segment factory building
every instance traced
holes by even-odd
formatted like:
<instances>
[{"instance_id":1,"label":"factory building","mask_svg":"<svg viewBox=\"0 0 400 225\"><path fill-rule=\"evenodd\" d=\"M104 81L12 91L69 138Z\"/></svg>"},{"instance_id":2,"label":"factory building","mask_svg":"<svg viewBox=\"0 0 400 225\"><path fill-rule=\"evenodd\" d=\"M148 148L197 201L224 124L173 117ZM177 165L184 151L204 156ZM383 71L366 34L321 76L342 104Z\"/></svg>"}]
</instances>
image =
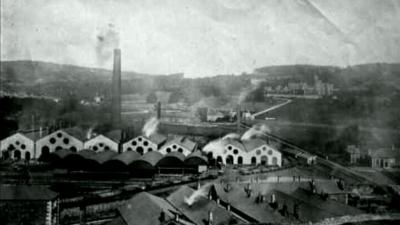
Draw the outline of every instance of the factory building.
<instances>
[{"instance_id":1,"label":"factory building","mask_svg":"<svg viewBox=\"0 0 400 225\"><path fill-rule=\"evenodd\" d=\"M282 166L282 156L281 152L269 145L264 141L260 139L253 139L242 141L235 139L228 138L220 140L220 144L218 147L224 149L219 149L217 148L204 150L220 163L225 164L252 165Z\"/></svg>"},{"instance_id":2,"label":"factory building","mask_svg":"<svg viewBox=\"0 0 400 225\"><path fill-rule=\"evenodd\" d=\"M14 160L18 160L22 159L28 161L33 158L36 158L34 148L35 143L34 140L25 135L21 133L16 133L2 140L0 144L1 148L2 157L5 158L10 158Z\"/></svg>"},{"instance_id":3,"label":"factory building","mask_svg":"<svg viewBox=\"0 0 400 225\"><path fill-rule=\"evenodd\" d=\"M115 141L111 139L110 138L100 134L84 142L84 149L90 149L97 152L107 151L111 151L118 152L118 142Z\"/></svg>"},{"instance_id":4,"label":"factory building","mask_svg":"<svg viewBox=\"0 0 400 225\"><path fill-rule=\"evenodd\" d=\"M163 144L162 148L158 151L164 155L173 152L177 152L182 153L185 157L192 153L196 148L198 144L185 137L181 136L180 137L176 137L169 141L164 145Z\"/></svg>"},{"instance_id":5,"label":"factory building","mask_svg":"<svg viewBox=\"0 0 400 225\"><path fill-rule=\"evenodd\" d=\"M82 142L84 135L83 133L76 129L69 129L65 130L59 130L52 133L40 139L36 143L36 149L39 157L47 157L51 153L60 150L64 149L68 149L74 152L76 152L83 149L83 142Z\"/></svg>"},{"instance_id":6,"label":"factory building","mask_svg":"<svg viewBox=\"0 0 400 225\"><path fill-rule=\"evenodd\" d=\"M161 146L165 143L167 139L164 135L158 134L153 134L148 137L144 135L141 135L131 140L130 140L123 144L123 152L128 151L135 151L141 154L145 154L145 153L153 151L158 151Z\"/></svg>"}]
</instances>

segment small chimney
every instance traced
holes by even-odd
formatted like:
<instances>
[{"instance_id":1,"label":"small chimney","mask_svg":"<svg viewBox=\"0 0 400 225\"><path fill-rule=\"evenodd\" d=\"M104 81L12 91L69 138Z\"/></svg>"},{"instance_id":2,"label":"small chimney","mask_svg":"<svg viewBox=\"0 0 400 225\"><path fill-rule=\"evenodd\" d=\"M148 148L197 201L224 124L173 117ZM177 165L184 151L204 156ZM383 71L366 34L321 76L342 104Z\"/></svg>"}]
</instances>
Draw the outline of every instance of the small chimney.
<instances>
[{"instance_id":1,"label":"small chimney","mask_svg":"<svg viewBox=\"0 0 400 225\"><path fill-rule=\"evenodd\" d=\"M220 200L218 196L216 199L216 202L219 206L220 204Z\"/></svg>"},{"instance_id":2,"label":"small chimney","mask_svg":"<svg viewBox=\"0 0 400 225\"><path fill-rule=\"evenodd\" d=\"M274 193L272 195L271 193L270 202L272 204L274 204L276 201L276 197Z\"/></svg>"},{"instance_id":3,"label":"small chimney","mask_svg":"<svg viewBox=\"0 0 400 225\"><path fill-rule=\"evenodd\" d=\"M177 213L176 212L174 220L177 222L179 222L179 214Z\"/></svg>"},{"instance_id":4,"label":"small chimney","mask_svg":"<svg viewBox=\"0 0 400 225\"><path fill-rule=\"evenodd\" d=\"M231 205L228 203L227 202L226 209L228 211L232 210L231 209Z\"/></svg>"},{"instance_id":5,"label":"small chimney","mask_svg":"<svg viewBox=\"0 0 400 225\"><path fill-rule=\"evenodd\" d=\"M213 225L214 224L213 221L214 223L213 218L213 212L211 211L209 211L208 216L208 225Z\"/></svg>"},{"instance_id":6,"label":"small chimney","mask_svg":"<svg viewBox=\"0 0 400 225\"><path fill-rule=\"evenodd\" d=\"M200 181L197 181L197 190L200 190L201 189L201 185Z\"/></svg>"}]
</instances>

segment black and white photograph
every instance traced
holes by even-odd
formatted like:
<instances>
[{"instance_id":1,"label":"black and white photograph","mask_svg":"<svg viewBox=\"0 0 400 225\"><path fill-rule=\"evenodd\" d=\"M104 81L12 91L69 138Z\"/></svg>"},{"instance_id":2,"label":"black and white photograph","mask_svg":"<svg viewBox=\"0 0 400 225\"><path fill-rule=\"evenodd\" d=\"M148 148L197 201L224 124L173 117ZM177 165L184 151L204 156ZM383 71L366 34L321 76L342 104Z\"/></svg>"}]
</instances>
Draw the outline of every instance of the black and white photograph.
<instances>
[{"instance_id":1,"label":"black and white photograph","mask_svg":"<svg viewBox=\"0 0 400 225\"><path fill-rule=\"evenodd\" d=\"M0 0L0 225L11 225L391 225L400 224L400 0Z\"/></svg>"}]
</instances>

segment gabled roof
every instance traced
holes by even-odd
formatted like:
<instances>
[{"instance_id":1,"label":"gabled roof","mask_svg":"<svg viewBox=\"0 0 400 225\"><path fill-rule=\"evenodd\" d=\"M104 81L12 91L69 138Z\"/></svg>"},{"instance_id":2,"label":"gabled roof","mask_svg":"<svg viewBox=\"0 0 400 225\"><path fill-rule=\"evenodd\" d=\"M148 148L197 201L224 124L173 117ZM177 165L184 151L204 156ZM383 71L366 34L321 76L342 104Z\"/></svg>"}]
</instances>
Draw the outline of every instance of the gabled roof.
<instances>
[{"instance_id":1,"label":"gabled roof","mask_svg":"<svg viewBox=\"0 0 400 225\"><path fill-rule=\"evenodd\" d=\"M190 154L186 157L185 161L190 159L193 158L198 158L205 161L205 162L209 162L208 161L207 157L202 155L202 151L198 150L199 151L195 151Z\"/></svg>"},{"instance_id":2,"label":"gabled roof","mask_svg":"<svg viewBox=\"0 0 400 225\"><path fill-rule=\"evenodd\" d=\"M86 132L82 129L78 127L70 127L72 128L61 129L61 130L74 137L81 141L85 141L86 139Z\"/></svg>"},{"instance_id":3,"label":"gabled roof","mask_svg":"<svg viewBox=\"0 0 400 225\"><path fill-rule=\"evenodd\" d=\"M190 151L194 151L195 147L196 147L197 143L192 141L186 137L182 136L177 136L179 137L176 137L166 143L165 146L167 146L175 144L179 145L185 148Z\"/></svg>"},{"instance_id":4,"label":"gabled roof","mask_svg":"<svg viewBox=\"0 0 400 225\"><path fill-rule=\"evenodd\" d=\"M241 150L245 151L245 148L243 144L237 140L235 139L229 138L225 138L227 139L222 139L221 142L222 142L224 146L231 145Z\"/></svg>"},{"instance_id":5,"label":"gabled roof","mask_svg":"<svg viewBox=\"0 0 400 225\"><path fill-rule=\"evenodd\" d=\"M161 153L154 151L150 151L141 156L137 161L144 161L150 164L150 165L155 166L158 162L160 160L164 157L163 156Z\"/></svg>"},{"instance_id":6,"label":"gabled roof","mask_svg":"<svg viewBox=\"0 0 400 225\"><path fill-rule=\"evenodd\" d=\"M109 132L104 135L105 136L109 138L115 142L118 143L120 143L122 139L122 131L118 129L119 130L113 130Z\"/></svg>"},{"instance_id":7,"label":"gabled roof","mask_svg":"<svg viewBox=\"0 0 400 225\"><path fill-rule=\"evenodd\" d=\"M396 149L388 148L381 148L374 151L370 151L372 152L370 154L372 158L396 158L400 157L400 150Z\"/></svg>"},{"instance_id":8,"label":"gabled roof","mask_svg":"<svg viewBox=\"0 0 400 225\"><path fill-rule=\"evenodd\" d=\"M34 141L39 139L39 135L38 132L31 132L27 133L17 132L13 134L7 137L6 137L0 141L3 141L13 136L17 135L21 135L23 137L31 140ZM37 133L37 135L35 138L35 133Z\"/></svg>"},{"instance_id":9,"label":"gabled roof","mask_svg":"<svg viewBox=\"0 0 400 225\"><path fill-rule=\"evenodd\" d=\"M145 138L158 145L166 141L167 139L167 137L161 134L155 133L149 136L141 135Z\"/></svg>"},{"instance_id":10,"label":"gabled roof","mask_svg":"<svg viewBox=\"0 0 400 225\"><path fill-rule=\"evenodd\" d=\"M245 148L245 150L249 152L255 150L255 149L267 144L264 140L257 138L254 139L244 140L243 139L242 143Z\"/></svg>"},{"instance_id":11,"label":"gabled roof","mask_svg":"<svg viewBox=\"0 0 400 225\"><path fill-rule=\"evenodd\" d=\"M57 193L50 190L43 186L33 185L7 185L4 184L0 185L0 199L1 201L10 200L17 200L26 201L30 200L33 201L40 200L45 201L55 199L58 195Z\"/></svg>"},{"instance_id":12,"label":"gabled roof","mask_svg":"<svg viewBox=\"0 0 400 225\"><path fill-rule=\"evenodd\" d=\"M105 151L99 152L90 156L88 156L88 160L89 159L96 161L98 164L102 164L108 160L118 155L119 154L114 151L108 150L109 151Z\"/></svg>"},{"instance_id":13,"label":"gabled roof","mask_svg":"<svg viewBox=\"0 0 400 225\"><path fill-rule=\"evenodd\" d=\"M204 196L200 196L190 207L185 201L185 198L187 198L195 191L188 186L184 185L179 188L179 189L168 196L167 201L169 202L185 215L190 220L197 224L204 224L204 221L207 221L209 212L210 210L213 214L214 224L220 224L223 222L228 222L232 218L232 214L224 208L218 205L215 201L211 200Z\"/></svg>"},{"instance_id":14,"label":"gabled roof","mask_svg":"<svg viewBox=\"0 0 400 225\"><path fill-rule=\"evenodd\" d=\"M160 217L162 211L165 215L165 220L173 219L175 214L179 214L167 201L163 199L145 192L142 192L135 195L122 206L118 210L121 216L127 225L149 225L160 224Z\"/></svg>"},{"instance_id":15,"label":"gabled roof","mask_svg":"<svg viewBox=\"0 0 400 225\"><path fill-rule=\"evenodd\" d=\"M86 142L99 138L103 138L112 142L119 143L106 136L101 134L100 134L98 135L97 135L85 141Z\"/></svg>"},{"instance_id":16,"label":"gabled roof","mask_svg":"<svg viewBox=\"0 0 400 225\"><path fill-rule=\"evenodd\" d=\"M62 149L57 151L50 153L55 156L56 156L60 159L64 159L67 156L73 154L77 154L68 149Z\"/></svg>"}]
</instances>

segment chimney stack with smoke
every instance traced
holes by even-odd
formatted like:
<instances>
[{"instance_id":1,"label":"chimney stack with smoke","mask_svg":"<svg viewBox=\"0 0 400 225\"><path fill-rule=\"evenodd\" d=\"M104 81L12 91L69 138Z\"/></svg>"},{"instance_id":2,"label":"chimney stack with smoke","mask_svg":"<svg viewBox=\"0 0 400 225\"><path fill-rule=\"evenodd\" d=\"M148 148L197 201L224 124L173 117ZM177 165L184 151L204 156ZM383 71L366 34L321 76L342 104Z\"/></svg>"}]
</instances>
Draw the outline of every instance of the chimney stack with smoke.
<instances>
[{"instance_id":1,"label":"chimney stack with smoke","mask_svg":"<svg viewBox=\"0 0 400 225\"><path fill-rule=\"evenodd\" d=\"M237 133L240 134L241 120L241 115L240 111L241 113L241 107L239 103L237 106L237 114L236 112L237 118Z\"/></svg>"},{"instance_id":2,"label":"chimney stack with smoke","mask_svg":"<svg viewBox=\"0 0 400 225\"><path fill-rule=\"evenodd\" d=\"M121 50L119 49L114 49L114 62L113 67L112 88L112 122L114 129L116 129L120 128L121 124Z\"/></svg>"}]
</instances>

